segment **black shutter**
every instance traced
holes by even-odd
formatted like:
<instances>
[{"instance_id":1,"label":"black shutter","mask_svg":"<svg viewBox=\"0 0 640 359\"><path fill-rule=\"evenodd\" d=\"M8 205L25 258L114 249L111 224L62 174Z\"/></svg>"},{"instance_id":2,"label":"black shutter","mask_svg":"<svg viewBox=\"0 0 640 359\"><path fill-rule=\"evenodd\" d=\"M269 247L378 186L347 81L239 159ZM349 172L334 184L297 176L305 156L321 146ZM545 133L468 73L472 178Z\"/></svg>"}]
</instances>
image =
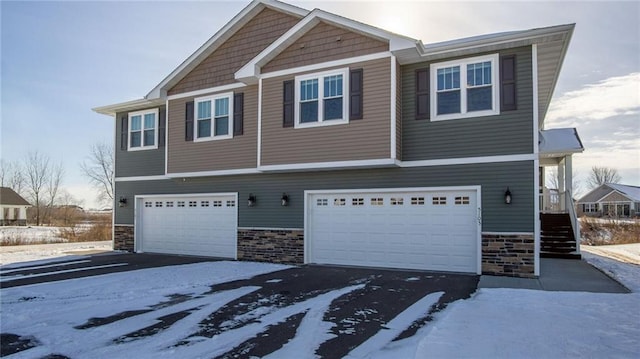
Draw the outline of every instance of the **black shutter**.
<instances>
[{"instance_id":1,"label":"black shutter","mask_svg":"<svg viewBox=\"0 0 640 359\"><path fill-rule=\"evenodd\" d=\"M283 82L283 127L294 127L294 112L295 108L294 89L294 80L289 80Z\"/></svg>"},{"instance_id":2,"label":"black shutter","mask_svg":"<svg viewBox=\"0 0 640 359\"><path fill-rule=\"evenodd\" d=\"M244 93L235 93L233 103L233 132L234 136L243 135L243 115L244 97Z\"/></svg>"},{"instance_id":3,"label":"black shutter","mask_svg":"<svg viewBox=\"0 0 640 359\"><path fill-rule=\"evenodd\" d=\"M350 71L350 82L349 87L350 94L349 101L349 107L350 111L349 118L351 120L358 120L363 118L363 69L355 69Z\"/></svg>"},{"instance_id":4,"label":"black shutter","mask_svg":"<svg viewBox=\"0 0 640 359\"><path fill-rule=\"evenodd\" d=\"M128 146L128 117L127 115L123 115L122 117L121 115L121 124L120 149L123 150L127 150Z\"/></svg>"},{"instance_id":5,"label":"black shutter","mask_svg":"<svg viewBox=\"0 0 640 359\"><path fill-rule=\"evenodd\" d=\"M158 131L158 147L164 147L165 145L166 120L166 112L163 108L159 110Z\"/></svg>"},{"instance_id":6,"label":"black shutter","mask_svg":"<svg viewBox=\"0 0 640 359\"><path fill-rule=\"evenodd\" d=\"M515 110L517 109L516 82L516 60L515 55L502 56L500 60L501 89L500 94L501 111Z\"/></svg>"},{"instance_id":7,"label":"black shutter","mask_svg":"<svg viewBox=\"0 0 640 359\"><path fill-rule=\"evenodd\" d=\"M416 108L416 120L422 120L430 118L430 83L429 68L415 70L415 78L416 85L415 89L416 95L415 94Z\"/></svg>"},{"instance_id":8,"label":"black shutter","mask_svg":"<svg viewBox=\"0 0 640 359\"><path fill-rule=\"evenodd\" d=\"M185 103L185 141L193 141L194 137L194 104L193 100Z\"/></svg>"}]
</instances>

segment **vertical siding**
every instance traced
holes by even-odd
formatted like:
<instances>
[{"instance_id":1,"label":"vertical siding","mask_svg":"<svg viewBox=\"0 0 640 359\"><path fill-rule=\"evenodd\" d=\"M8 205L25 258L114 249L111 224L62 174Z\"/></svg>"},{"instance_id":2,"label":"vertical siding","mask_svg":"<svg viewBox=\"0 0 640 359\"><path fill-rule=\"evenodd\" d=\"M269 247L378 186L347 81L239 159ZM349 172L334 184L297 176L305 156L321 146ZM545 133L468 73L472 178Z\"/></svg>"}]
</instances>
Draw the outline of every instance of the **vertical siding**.
<instances>
[{"instance_id":1,"label":"vertical siding","mask_svg":"<svg viewBox=\"0 0 640 359\"><path fill-rule=\"evenodd\" d=\"M116 118L115 149L115 177L122 177L139 176L162 175L165 173L165 164L164 160L165 154L165 146L155 149L131 151L121 149L121 128L122 124L121 117L127 115L126 111L122 113L117 113ZM165 111L165 106L160 106L159 112Z\"/></svg>"},{"instance_id":2,"label":"vertical siding","mask_svg":"<svg viewBox=\"0 0 640 359\"><path fill-rule=\"evenodd\" d=\"M304 227L304 190L428 187L481 185L483 231L508 232L533 232L534 224L534 165L533 161L516 162L411 168L396 168L314 172L258 174L252 175L215 177L174 181L116 182L116 197L125 196L132 205L134 194L167 194L233 192L239 192L239 227L300 228ZM115 217L115 224L133 224L133 205L120 208L116 208ZM509 205L504 204L504 192L508 186L513 195L513 203ZM280 206L280 197L284 191L290 196L290 205L285 207ZM256 207L247 207L246 202L250 192L257 197Z\"/></svg>"},{"instance_id":3,"label":"vertical siding","mask_svg":"<svg viewBox=\"0 0 640 359\"><path fill-rule=\"evenodd\" d=\"M206 88L223 85L235 82L234 73L299 21L297 17L266 8L265 8L233 35L229 39L198 65L178 83L167 92L171 95Z\"/></svg>"},{"instance_id":4,"label":"vertical siding","mask_svg":"<svg viewBox=\"0 0 640 359\"><path fill-rule=\"evenodd\" d=\"M362 120L356 120L346 124L307 128L282 128L283 94L283 81L294 79L294 75L272 78L263 80L262 142L261 165L268 165L355 160L390 158L390 71L389 58L351 64L350 68L363 68L363 107L364 115ZM345 100L349 99L345 94Z\"/></svg>"},{"instance_id":5,"label":"vertical siding","mask_svg":"<svg viewBox=\"0 0 640 359\"><path fill-rule=\"evenodd\" d=\"M415 120L415 69L428 67L430 63L421 63L402 66L403 120L403 160L417 160L517 154L533 153L533 103L531 57L531 47L513 49L500 51L500 55L516 54L517 110L503 112L499 115L442 121Z\"/></svg>"},{"instance_id":6,"label":"vertical siding","mask_svg":"<svg viewBox=\"0 0 640 359\"><path fill-rule=\"evenodd\" d=\"M193 101L193 97L169 100L169 112L167 130L169 135L168 140L169 149L168 156L168 173L207 171L247 168L255 168L257 164L257 97L258 89L256 85L234 90L236 93L244 92L244 134L230 139L196 142L185 140L185 102Z\"/></svg>"},{"instance_id":7,"label":"vertical siding","mask_svg":"<svg viewBox=\"0 0 640 359\"><path fill-rule=\"evenodd\" d=\"M320 22L272 60L261 68L263 73L265 73L295 67L375 53L388 51L388 44L384 42L338 27L328 24L324 22Z\"/></svg>"}]
</instances>

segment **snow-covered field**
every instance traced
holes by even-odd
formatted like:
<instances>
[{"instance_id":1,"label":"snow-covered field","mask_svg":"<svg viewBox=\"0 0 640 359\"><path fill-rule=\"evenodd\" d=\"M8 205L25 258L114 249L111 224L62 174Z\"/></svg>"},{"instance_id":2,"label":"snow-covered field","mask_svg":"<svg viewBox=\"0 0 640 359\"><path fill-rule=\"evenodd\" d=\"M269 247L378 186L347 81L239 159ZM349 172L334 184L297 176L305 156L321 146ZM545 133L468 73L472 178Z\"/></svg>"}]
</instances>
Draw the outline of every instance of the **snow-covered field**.
<instances>
[{"instance_id":1,"label":"snow-covered field","mask_svg":"<svg viewBox=\"0 0 640 359\"><path fill-rule=\"evenodd\" d=\"M190 338L190 345L174 346L166 345L184 339L184 332L193 332L204 316L232 300L254 291L258 287L247 287L219 292L197 299L209 290L211 285L283 269L281 265L240 262L214 262L132 271L66 281L2 289L2 332L36 337L40 345L10 356L16 358L39 358L52 353L59 353L71 357L111 358L124 356L139 358L169 357L194 358L225 352L266 326L285 320L286 314L263 316L258 322L222 333L212 338ZM384 329L350 352L349 358L554 358L567 357L616 358L640 358L640 266L590 254L587 259L606 272L611 273L635 293L627 294L603 294L576 292L552 292L512 289L480 289L471 298L453 303L413 336L399 341L390 340L424 313L437 300L442 293L432 293L391 320ZM306 312L293 340L270 356L276 358L312 358L316 347L332 336L327 332L333 324L323 321L324 311L332 300L357 288L351 286L326 293L283 309L287 313ZM151 307L177 293L191 296L194 300L89 329L73 329L94 317L106 317L125 311ZM189 315L159 333L142 339L118 342L123 335L154 325L158 317L176 310L177 305L190 310Z\"/></svg>"},{"instance_id":2,"label":"snow-covered field","mask_svg":"<svg viewBox=\"0 0 640 359\"><path fill-rule=\"evenodd\" d=\"M71 259L66 256L75 256L110 251L112 250L112 241L101 241L99 242L82 242L66 243L44 244L29 245L9 246L0 246L0 265L5 265L13 263L18 263L30 261L43 260L49 261L56 260L66 260Z\"/></svg>"},{"instance_id":3,"label":"snow-covered field","mask_svg":"<svg viewBox=\"0 0 640 359\"><path fill-rule=\"evenodd\" d=\"M68 230L68 227L42 226L2 226L0 229L0 243L14 243L18 242L19 244L40 243L55 243L66 242L66 239L61 238L59 234L61 230ZM75 231L80 232L85 231L91 227L91 224L86 223L82 223L75 226Z\"/></svg>"}]
</instances>

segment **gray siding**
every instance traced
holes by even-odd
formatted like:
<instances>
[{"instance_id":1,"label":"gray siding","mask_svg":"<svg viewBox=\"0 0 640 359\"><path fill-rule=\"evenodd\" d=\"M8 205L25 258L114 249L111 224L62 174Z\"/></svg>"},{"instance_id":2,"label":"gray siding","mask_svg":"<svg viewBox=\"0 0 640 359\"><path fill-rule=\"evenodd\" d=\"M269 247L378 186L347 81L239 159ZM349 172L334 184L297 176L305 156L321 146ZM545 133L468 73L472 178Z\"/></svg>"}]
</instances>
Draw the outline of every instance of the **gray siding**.
<instances>
[{"instance_id":1,"label":"gray siding","mask_svg":"<svg viewBox=\"0 0 640 359\"><path fill-rule=\"evenodd\" d=\"M406 161L466 157L520 154L533 153L533 102L531 60L531 47L523 47L501 51L500 55L516 54L517 110L502 112L500 115L442 121L416 120L415 111L415 70L428 67L430 63L420 63L402 66L402 127L403 131L402 144L402 159ZM452 59L442 59L447 61Z\"/></svg>"},{"instance_id":2,"label":"gray siding","mask_svg":"<svg viewBox=\"0 0 640 359\"><path fill-rule=\"evenodd\" d=\"M197 179L132 182L116 182L116 198L123 196L128 198L130 205L123 208L116 207L115 224L133 224L133 195L138 194L171 194L233 192L239 192L239 227L302 228L304 216L303 196L304 190L383 188L460 186L471 185L482 185L483 231L533 232L534 224L534 161L523 161L519 162L411 168L397 168L291 173L281 173L218 177ZM513 203L509 205L504 204L504 193L508 185L513 195ZM256 207L247 207L246 202L250 192L257 196L257 203ZM285 207L280 206L280 197L284 191L290 196L290 205Z\"/></svg>"},{"instance_id":3,"label":"gray siding","mask_svg":"<svg viewBox=\"0 0 640 359\"><path fill-rule=\"evenodd\" d=\"M122 123L121 118L128 113L117 113L116 118L115 149L115 177L141 176L162 175L165 173L165 147L160 147L156 149L135 151L121 150L121 127ZM159 112L164 112L166 107L164 106L159 108Z\"/></svg>"}]
</instances>

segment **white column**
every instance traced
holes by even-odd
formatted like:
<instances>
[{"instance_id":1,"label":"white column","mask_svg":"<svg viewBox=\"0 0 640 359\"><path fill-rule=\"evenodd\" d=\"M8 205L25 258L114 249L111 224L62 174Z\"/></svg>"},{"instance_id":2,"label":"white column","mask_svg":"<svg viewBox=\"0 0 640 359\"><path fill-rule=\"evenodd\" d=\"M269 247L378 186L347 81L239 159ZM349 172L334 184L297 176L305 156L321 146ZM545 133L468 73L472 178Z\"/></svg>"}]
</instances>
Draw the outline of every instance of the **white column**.
<instances>
[{"instance_id":1,"label":"white column","mask_svg":"<svg viewBox=\"0 0 640 359\"><path fill-rule=\"evenodd\" d=\"M13 207L9 207L8 214L6 219L8 220L12 220L16 219L15 216L15 209Z\"/></svg>"},{"instance_id":2,"label":"white column","mask_svg":"<svg viewBox=\"0 0 640 359\"><path fill-rule=\"evenodd\" d=\"M571 155L567 155L564 159L564 183L565 191L568 191L573 192L572 183L572 157Z\"/></svg>"},{"instance_id":3,"label":"white column","mask_svg":"<svg viewBox=\"0 0 640 359\"><path fill-rule=\"evenodd\" d=\"M559 204L559 209L562 211L566 210L564 198L565 190L566 190L565 183L565 176L566 172L564 159L558 163L557 170L557 179L559 199L560 203Z\"/></svg>"},{"instance_id":4,"label":"white column","mask_svg":"<svg viewBox=\"0 0 640 359\"><path fill-rule=\"evenodd\" d=\"M19 212L18 219L22 220L26 220L27 216L27 207L21 207L19 210Z\"/></svg>"}]
</instances>

